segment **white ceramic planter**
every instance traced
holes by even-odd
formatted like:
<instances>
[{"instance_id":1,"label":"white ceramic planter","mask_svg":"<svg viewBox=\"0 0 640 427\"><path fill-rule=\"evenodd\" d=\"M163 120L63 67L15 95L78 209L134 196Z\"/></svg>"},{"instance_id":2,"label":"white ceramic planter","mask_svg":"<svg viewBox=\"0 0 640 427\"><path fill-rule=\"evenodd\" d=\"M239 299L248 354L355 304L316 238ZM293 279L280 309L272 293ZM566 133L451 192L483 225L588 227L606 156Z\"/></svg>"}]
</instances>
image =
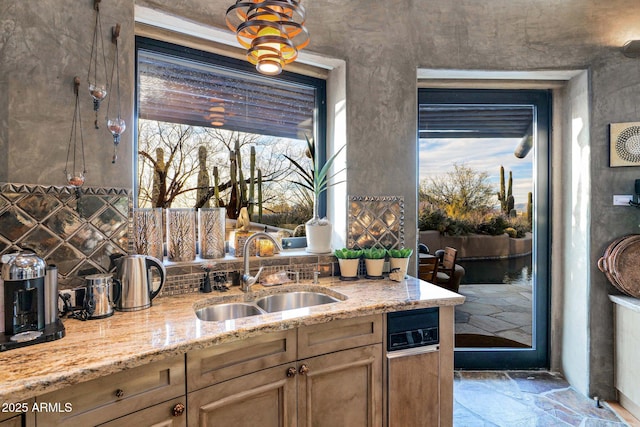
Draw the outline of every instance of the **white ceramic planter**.
<instances>
[{"instance_id":1,"label":"white ceramic planter","mask_svg":"<svg viewBox=\"0 0 640 427\"><path fill-rule=\"evenodd\" d=\"M390 261L390 271L392 271L396 268L400 269L400 273L402 277L406 276L408 268L408 264L410 259L409 257L405 258L390 258L389 263Z\"/></svg>"},{"instance_id":2,"label":"white ceramic planter","mask_svg":"<svg viewBox=\"0 0 640 427\"><path fill-rule=\"evenodd\" d=\"M359 259L339 259L338 260L340 268L340 276L346 278L357 277L358 275Z\"/></svg>"},{"instance_id":3,"label":"white ceramic planter","mask_svg":"<svg viewBox=\"0 0 640 427\"><path fill-rule=\"evenodd\" d=\"M306 251L310 253L319 254L331 253L332 224L327 221L316 224L305 224L307 243Z\"/></svg>"},{"instance_id":4,"label":"white ceramic planter","mask_svg":"<svg viewBox=\"0 0 640 427\"><path fill-rule=\"evenodd\" d=\"M367 276L372 277L381 277L383 269L384 263L384 258L380 259L365 259L365 263L366 271Z\"/></svg>"}]
</instances>

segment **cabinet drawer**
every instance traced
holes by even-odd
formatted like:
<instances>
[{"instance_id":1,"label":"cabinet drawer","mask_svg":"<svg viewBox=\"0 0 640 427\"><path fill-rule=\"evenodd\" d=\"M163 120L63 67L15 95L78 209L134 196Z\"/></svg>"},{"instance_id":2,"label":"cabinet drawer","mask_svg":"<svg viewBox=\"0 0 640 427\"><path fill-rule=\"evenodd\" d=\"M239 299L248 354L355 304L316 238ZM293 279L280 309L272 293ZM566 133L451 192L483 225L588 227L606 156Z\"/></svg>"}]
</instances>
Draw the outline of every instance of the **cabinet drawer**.
<instances>
[{"instance_id":1,"label":"cabinet drawer","mask_svg":"<svg viewBox=\"0 0 640 427\"><path fill-rule=\"evenodd\" d=\"M114 420L104 424L100 424L100 427L129 427L133 426L140 427L187 427L187 421L186 402L185 395L170 401L161 403Z\"/></svg>"},{"instance_id":2,"label":"cabinet drawer","mask_svg":"<svg viewBox=\"0 0 640 427\"><path fill-rule=\"evenodd\" d=\"M303 326L298 329L298 358L300 359L350 348L382 342L382 315L371 315L362 317L339 320L335 320L327 323L307 326Z\"/></svg>"},{"instance_id":3,"label":"cabinet drawer","mask_svg":"<svg viewBox=\"0 0 640 427\"><path fill-rule=\"evenodd\" d=\"M130 369L43 395L36 398L37 404L46 404L59 410L45 411L35 414L38 427L67 425L71 426L90 425L97 425L185 394L185 365L183 355Z\"/></svg>"},{"instance_id":4,"label":"cabinet drawer","mask_svg":"<svg viewBox=\"0 0 640 427\"><path fill-rule=\"evenodd\" d=\"M187 383L188 391L197 390L233 378L263 369L282 364L296 361L296 330L274 332L230 343L216 345L205 349L193 351L187 354Z\"/></svg>"}]
</instances>

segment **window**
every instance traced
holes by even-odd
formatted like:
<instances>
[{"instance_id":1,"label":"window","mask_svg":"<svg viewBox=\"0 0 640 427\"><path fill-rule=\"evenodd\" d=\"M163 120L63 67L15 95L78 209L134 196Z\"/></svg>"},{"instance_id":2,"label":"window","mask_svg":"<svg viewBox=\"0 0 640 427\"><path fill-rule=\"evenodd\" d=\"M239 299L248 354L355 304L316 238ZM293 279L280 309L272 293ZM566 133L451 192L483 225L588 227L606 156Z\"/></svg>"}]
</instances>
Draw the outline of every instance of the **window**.
<instances>
[{"instance_id":1,"label":"window","mask_svg":"<svg viewBox=\"0 0 640 427\"><path fill-rule=\"evenodd\" d=\"M325 81L288 72L275 77L260 76L250 64L218 55L144 38L136 38L137 90L137 127L136 198L138 207L183 207L226 206L228 218L236 218L240 207L248 207L252 221L289 229L303 223L312 215L312 194L296 182L303 182L296 172L295 162L311 168L310 159L306 156L307 144L305 137L317 142L320 159L324 157L325 135Z\"/></svg>"}]
</instances>

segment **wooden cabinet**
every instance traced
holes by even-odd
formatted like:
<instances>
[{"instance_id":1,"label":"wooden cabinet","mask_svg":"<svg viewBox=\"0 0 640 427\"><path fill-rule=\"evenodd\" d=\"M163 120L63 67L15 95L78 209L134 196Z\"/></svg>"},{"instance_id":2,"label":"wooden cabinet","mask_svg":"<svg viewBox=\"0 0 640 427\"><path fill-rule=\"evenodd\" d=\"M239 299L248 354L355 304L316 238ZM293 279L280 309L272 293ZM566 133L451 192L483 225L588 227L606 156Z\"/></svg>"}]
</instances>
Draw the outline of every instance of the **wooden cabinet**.
<instances>
[{"instance_id":1,"label":"wooden cabinet","mask_svg":"<svg viewBox=\"0 0 640 427\"><path fill-rule=\"evenodd\" d=\"M175 398L182 397L184 403L185 385L185 372L184 355L140 366L40 396L36 398L36 404L43 404L56 409L36 413L36 422L38 427L53 426L79 426L98 425Z\"/></svg>"},{"instance_id":2,"label":"wooden cabinet","mask_svg":"<svg viewBox=\"0 0 640 427\"><path fill-rule=\"evenodd\" d=\"M318 325L300 327L296 330L267 334L236 343L226 344L190 353L187 358L189 424L195 426L232 425L236 427L265 427L382 426L382 315L352 319L338 320ZM208 379L213 382L210 386L202 388ZM268 367L268 360L278 365Z\"/></svg>"}]
</instances>

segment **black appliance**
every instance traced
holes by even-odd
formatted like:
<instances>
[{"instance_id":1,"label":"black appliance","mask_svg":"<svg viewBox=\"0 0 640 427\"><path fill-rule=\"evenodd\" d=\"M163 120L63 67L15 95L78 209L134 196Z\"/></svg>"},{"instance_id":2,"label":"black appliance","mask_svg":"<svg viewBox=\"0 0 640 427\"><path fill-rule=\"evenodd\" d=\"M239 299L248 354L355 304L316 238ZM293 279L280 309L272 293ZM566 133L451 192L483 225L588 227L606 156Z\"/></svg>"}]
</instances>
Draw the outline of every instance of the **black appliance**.
<instances>
[{"instance_id":1,"label":"black appliance","mask_svg":"<svg viewBox=\"0 0 640 427\"><path fill-rule=\"evenodd\" d=\"M434 345L439 343L439 307L427 308L387 313L387 351L394 351L427 346Z\"/></svg>"},{"instance_id":2,"label":"black appliance","mask_svg":"<svg viewBox=\"0 0 640 427\"><path fill-rule=\"evenodd\" d=\"M65 328L58 315L57 302L58 297L57 284L57 269L53 266L47 266L44 261L32 252L18 252L2 256L0 290L2 294L2 310L4 314L0 320L0 332L0 351L21 347L62 338L65 334Z\"/></svg>"}]
</instances>

